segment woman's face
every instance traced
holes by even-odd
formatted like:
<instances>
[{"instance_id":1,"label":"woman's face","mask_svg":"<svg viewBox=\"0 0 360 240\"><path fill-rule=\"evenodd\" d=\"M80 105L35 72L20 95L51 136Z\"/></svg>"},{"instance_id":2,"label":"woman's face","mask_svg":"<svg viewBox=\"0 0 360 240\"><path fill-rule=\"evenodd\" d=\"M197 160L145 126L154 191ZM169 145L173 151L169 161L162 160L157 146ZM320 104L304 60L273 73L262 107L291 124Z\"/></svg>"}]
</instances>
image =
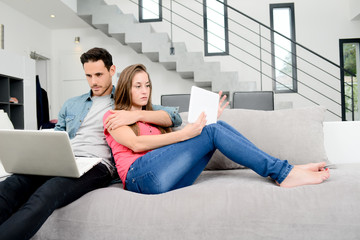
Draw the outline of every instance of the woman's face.
<instances>
[{"instance_id":1,"label":"woman's face","mask_svg":"<svg viewBox=\"0 0 360 240\"><path fill-rule=\"evenodd\" d=\"M132 81L131 93L132 101L132 106L131 110L141 110L142 106L144 106L148 103L151 89L150 86L150 81L146 72L142 71L136 73L133 78Z\"/></svg>"}]
</instances>

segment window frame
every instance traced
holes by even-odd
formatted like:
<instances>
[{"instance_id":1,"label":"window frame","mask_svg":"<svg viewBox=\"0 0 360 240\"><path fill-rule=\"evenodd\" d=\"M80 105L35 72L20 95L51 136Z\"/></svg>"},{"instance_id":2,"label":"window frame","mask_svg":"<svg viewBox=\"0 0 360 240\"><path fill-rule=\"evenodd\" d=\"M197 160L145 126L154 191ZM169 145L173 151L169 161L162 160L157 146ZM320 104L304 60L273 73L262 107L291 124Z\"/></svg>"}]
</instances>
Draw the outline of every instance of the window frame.
<instances>
[{"instance_id":1,"label":"window frame","mask_svg":"<svg viewBox=\"0 0 360 240\"><path fill-rule=\"evenodd\" d=\"M294 3L280 3L278 4L270 4L270 21L271 29L274 29L274 9L279 8L288 8L291 14L290 19L290 24L291 32L290 30L291 38L290 36L291 42L291 49L292 71L292 89L285 89L281 90L277 89L276 69L275 42L275 32L271 30L271 41L272 63L272 67L273 87L273 91L277 93L298 93L297 68L297 64L296 41L295 18L295 7Z\"/></svg>"},{"instance_id":2,"label":"window frame","mask_svg":"<svg viewBox=\"0 0 360 240\"><path fill-rule=\"evenodd\" d=\"M225 51L220 52L209 52L208 45L208 40L207 21L207 0L203 0L203 15L204 35L204 48L205 56L214 56L229 55L229 46L228 27L228 15L227 4L227 0L223 0L224 5L224 33Z\"/></svg>"},{"instance_id":3,"label":"window frame","mask_svg":"<svg viewBox=\"0 0 360 240\"><path fill-rule=\"evenodd\" d=\"M145 19L143 19L143 0L139 0L138 3L139 18L139 22L161 22L162 20L162 0L158 0L159 2L159 18Z\"/></svg>"}]
</instances>

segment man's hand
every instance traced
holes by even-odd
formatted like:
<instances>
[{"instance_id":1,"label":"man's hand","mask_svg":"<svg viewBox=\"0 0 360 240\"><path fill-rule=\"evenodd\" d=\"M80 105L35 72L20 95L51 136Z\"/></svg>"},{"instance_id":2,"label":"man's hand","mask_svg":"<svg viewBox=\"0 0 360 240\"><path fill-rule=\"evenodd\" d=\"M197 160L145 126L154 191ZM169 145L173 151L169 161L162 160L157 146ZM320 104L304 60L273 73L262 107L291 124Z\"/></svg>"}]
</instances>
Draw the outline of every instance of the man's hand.
<instances>
[{"instance_id":1,"label":"man's hand","mask_svg":"<svg viewBox=\"0 0 360 240\"><path fill-rule=\"evenodd\" d=\"M229 101L226 101L224 104L224 102L227 97L225 94L223 97L221 97L223 92L221 90L219 93L220 102L219 100L218 113L217 118L219 118L222 114L225 108L229 105Z\"/></svg>"},{"instance_id":2,"label":"man's hand","mask_svg":"<svg viewBox=\"0 0 360 240\"><path fill-rule=\"evenodd\" d=\"M139 112L138 114L137 111L115 110L111 110L112 114L105 120L105 128L109 130L113 130L119 128L119 127L124 126L130 125L138 121Z\"/></svg>"}]
</instances>

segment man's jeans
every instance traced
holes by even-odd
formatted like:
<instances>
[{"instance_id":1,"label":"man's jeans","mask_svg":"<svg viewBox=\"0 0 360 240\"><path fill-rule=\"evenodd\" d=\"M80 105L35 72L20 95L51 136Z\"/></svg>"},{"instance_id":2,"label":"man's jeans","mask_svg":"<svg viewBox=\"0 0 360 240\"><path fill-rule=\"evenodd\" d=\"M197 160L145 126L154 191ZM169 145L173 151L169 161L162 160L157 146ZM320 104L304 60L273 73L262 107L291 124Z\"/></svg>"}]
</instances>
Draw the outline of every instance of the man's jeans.
<instances>
[{"instance_id":1,"label":"man's jeans","mask_svg":"<svg viewBox=\"0 0 360 240\"><path fill-rule=\"evenodd\" d=\"M0 240L11 239L29 239L39 230L42 225L55 209L65 206L79 198L86 193L99 188L107 186L111 182L112 178L110 173L107 167L100 162L88 172L79 178L51 177L28 175L19 175L15 174L0 183Z\"/></svg>"},{"instance_id":2,"label":"man's jeans","mask_svg":"<svg viewBox=\"0 0 360 240\"><path fill-rule=\"evenodd\" d=\"M131 191L140 193L151 194L155 194L162 193L190 185L196 180L208 163L215 150L218 149L226 156L233 161L251 169L260 175L266 177L270 177L280 183L285 179L293 167L285 160L280 160L269 155L259 149L252 143L237 131L225 122L219 121L218 123L209 125L205 127L200 135L192 139L163 147L154 150L137 159L131 166L127 175L126 182L126 188Z\"/></svg>"}]
</instances>

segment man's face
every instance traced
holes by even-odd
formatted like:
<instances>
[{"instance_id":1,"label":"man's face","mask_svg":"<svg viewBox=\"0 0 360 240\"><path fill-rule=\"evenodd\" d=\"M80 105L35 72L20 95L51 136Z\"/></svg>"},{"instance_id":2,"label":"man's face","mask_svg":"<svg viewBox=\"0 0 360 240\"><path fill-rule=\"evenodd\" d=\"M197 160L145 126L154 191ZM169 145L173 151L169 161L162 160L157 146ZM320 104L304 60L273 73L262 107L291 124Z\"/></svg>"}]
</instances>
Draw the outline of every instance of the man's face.
<instances>
[{"instance_id":1,"label":"man's face","mask_svg":"<svg viewBox=\"0 0 360 240\"><path fill-rule=\"evenodd\" d=\"M112 65L109 71L105 66L104 62L101 60L94 62L91 61L83 64L84 71L89 85L92 90L92 96L102 96L111 94L112 88L112 76L114 75L115 71L115 67L116 66Z\"/></svg>"}]
</instances>

